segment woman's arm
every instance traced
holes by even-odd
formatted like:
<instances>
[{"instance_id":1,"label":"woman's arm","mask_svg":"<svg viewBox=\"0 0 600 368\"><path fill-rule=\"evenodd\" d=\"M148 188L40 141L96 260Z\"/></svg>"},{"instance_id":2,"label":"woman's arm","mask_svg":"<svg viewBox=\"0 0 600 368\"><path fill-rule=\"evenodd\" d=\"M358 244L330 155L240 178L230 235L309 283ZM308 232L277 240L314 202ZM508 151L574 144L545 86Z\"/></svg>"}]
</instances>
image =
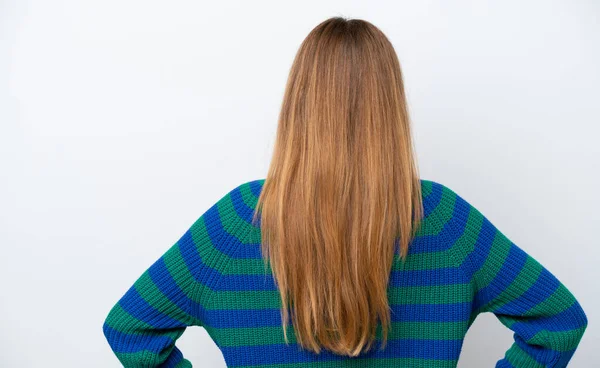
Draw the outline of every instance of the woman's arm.
<instances>
[{"instance_id":1,"label":"woman's arm","mask_svg":"<svg viewBox=\"0 0 600 368\"><path fill-rule=\"evenodd\" d=\"M104 334L111 348L124 367L191 367L192 365L175 345L176 340L180 337L188 326L203 326L205 305L204 291L213 287L219 276L216 266L222 259L222 255L217 248L223 249L234 245L233 236L228 235L240 220L236 215L230 192L198 218L182 237L140 276L110 311L103 325Z\"/></svg>"},{"instance_id":2,"label":"woman's arm","mask_svg":"<svg viewBox=\"0 0 600 368\"><path fill-rule=\"evenodd\" d=\"M124 367L157 367L161 365L171 367L191 367L191 363L185 359L179 349L175 346L175 342L183 333L188 326L201 324L191 309L194 285L193 277L185 262L184 255L185 249L193 246L190 242L190 237L185 235L141 275L110 311L103 325L104 334L111 348Z\"/></svg>"},{"instance_id":3,"label":"woman's arm","mask_svg":"<svg viewBox=\"0 0 600 368\"><path fill-rule=\"evenodd\" d=\"M587 327L587 318L581 306L572 293L549 271L531 256L512 242L501 232L478 210L448 188L444 188L447 192L444 201L455 217L452 223L456 233L454 248L458 261L474 288L473 313L473 320L478 313L491 312L507 327L514 332L514 342L502 359L498 361L496 367L513 367L517 368L542 367L565 367L574 353Z\"/></svg>"}]
</instances>

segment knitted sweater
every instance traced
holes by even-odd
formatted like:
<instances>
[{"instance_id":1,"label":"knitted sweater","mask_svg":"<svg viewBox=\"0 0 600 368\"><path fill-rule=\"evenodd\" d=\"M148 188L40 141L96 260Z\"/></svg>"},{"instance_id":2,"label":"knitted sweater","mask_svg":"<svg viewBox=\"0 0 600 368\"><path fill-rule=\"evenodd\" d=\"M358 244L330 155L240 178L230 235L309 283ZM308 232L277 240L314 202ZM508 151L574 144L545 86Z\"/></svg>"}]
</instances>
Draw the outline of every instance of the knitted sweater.
<instances>
[{"instance_id":1,"label":"knitted sweater","mask_svg":"<svg viewBox=\"0 0 600 368\"><path fill-rule=\"evenodd\" d=\"M378 367L445 368L456 367L465 335L478 314L491 312L514 333L514 341L495 367L565 367L571 358L587 326L587 317L572 293L549 271L505 236L480 212L448 187L433 181L421 180L425 216L417 235L412 241L405 263L396 254L389 282L389 298L392 324L386 348L379 351L381 332L379 325L375 348L355 358L339 356L327 351L317 354L299 348L292 329L288 329L289 345L285 344L281 323L279 295L269 267L265 270L260 251L260 227L252 224L251 220L264 179L242 183L228 192L194 222L179 240L142 274L109 312L103 326L104 336L124 367L192 367L175 344L188 326L202 326L220 349L228 367L260 368L297 368Z\"/></svg>"}]
</instances>

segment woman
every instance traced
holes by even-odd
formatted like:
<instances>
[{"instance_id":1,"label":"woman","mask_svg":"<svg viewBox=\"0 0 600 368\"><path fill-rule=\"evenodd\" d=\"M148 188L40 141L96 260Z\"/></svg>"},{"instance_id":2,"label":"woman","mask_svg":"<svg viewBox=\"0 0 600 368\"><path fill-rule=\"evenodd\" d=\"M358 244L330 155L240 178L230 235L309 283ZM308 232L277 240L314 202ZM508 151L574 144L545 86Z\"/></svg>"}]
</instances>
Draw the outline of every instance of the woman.
<instances>
[{"instance_id":1,"label":"woman","mask_svg":"<svg viewBox=\"0 0 600 368\"><path fill-rule=\"evenodd\" d=\"M203 326L220 348L228 367L456 367L466 332L479 313L490 312L515 333L514 341L497 367L564 367L569 362L586 328L588 318L571 292L552 274L499 231L486 217L450 188L418 176L400 65L391 43L379 29L364 20L333 17L319 24L302 43L290 72L283 101L272 162L266 178L249 181L233 188L208 209L166 253L146 270L111 310L104 324L104 334L120 362L127 367L188 367L192 365L174 344L188 326Z\"/></svg>"}]
</instances>

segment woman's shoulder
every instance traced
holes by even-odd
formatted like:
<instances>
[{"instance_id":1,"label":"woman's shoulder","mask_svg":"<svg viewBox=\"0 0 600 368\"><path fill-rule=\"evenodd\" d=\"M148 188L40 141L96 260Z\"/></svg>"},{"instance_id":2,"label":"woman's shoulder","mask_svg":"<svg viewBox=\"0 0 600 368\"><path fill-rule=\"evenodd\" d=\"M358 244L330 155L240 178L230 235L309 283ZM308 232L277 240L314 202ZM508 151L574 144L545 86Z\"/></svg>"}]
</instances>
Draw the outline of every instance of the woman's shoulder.
<instances>
[{"instance_id":1,"label":"woman's shoulder","mask_svg":"<svg viewBox=\"0 0 600 368\"><path fill-rule=\"evenodd\" d=\"M489 241L495 237L498 242L500 238L496 235L497 230L493 223L474 205L460 194L455 189L437 181L421 179L422 188L424 215L425 222L437 229L436 233L447 242L454 244L453 248L457 249L462 255L461 259L468 253L472 252L477 246L481 246L481 242Z\"/></svg>"},{"instance_id":2,"label":"woman's shoulder","mask_svg":"<svg viewBox=\"0 0 600 368\"><path fill-rule=\"evenodd\" d=\"M453 218L466 220L470 213L477 211L468 201L451 186L436 180L426 179L420 179L421 185L421 192L423 201L424 215L427 217L432 215L443 222L446 222Z\"/></svg>"}]
</instances>

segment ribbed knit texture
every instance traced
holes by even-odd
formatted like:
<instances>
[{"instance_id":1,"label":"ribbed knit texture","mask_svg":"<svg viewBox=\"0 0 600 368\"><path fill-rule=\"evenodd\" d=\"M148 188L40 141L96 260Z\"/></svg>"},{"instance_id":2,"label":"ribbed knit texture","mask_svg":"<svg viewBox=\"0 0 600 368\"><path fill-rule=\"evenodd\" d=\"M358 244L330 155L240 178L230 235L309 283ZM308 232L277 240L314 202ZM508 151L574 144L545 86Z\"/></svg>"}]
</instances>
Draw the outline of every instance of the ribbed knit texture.
<instances>
[{"instance_id":1,"label":"ribbed knit texture","mask_svg":"<svg viewBox=\"0 0 600 368\"><path fill-rule=\"evenodd\" d=\"M392 324L387 347L379 352L380 332L374 349L355 358L341 357L327 351L318 355L301 349L296 343L293 329L289 326L290 345L285 344L281 322L279 297L270 268L265 270L260 251L260 227L252 225L251 220L264 179L242 183L226 194L202 215L165 254L149 267L111 309L103 326L104 333L115 355L125 367L192 367L174 344L188 326L203 326L221 350L228 367L263 368L411 367L416 368L456 367L466 332L479 313L491 312L507 327L514 331L514 341L495 367L565 367L571 358L587 326L586 315L572 293L552 274L533 258L512 242L475 208L445 185L421 179L425 217L417 235L410 244L408 256L404 264L397 255L390 278L389 291Z\"/></svg>"}]
</instances>

